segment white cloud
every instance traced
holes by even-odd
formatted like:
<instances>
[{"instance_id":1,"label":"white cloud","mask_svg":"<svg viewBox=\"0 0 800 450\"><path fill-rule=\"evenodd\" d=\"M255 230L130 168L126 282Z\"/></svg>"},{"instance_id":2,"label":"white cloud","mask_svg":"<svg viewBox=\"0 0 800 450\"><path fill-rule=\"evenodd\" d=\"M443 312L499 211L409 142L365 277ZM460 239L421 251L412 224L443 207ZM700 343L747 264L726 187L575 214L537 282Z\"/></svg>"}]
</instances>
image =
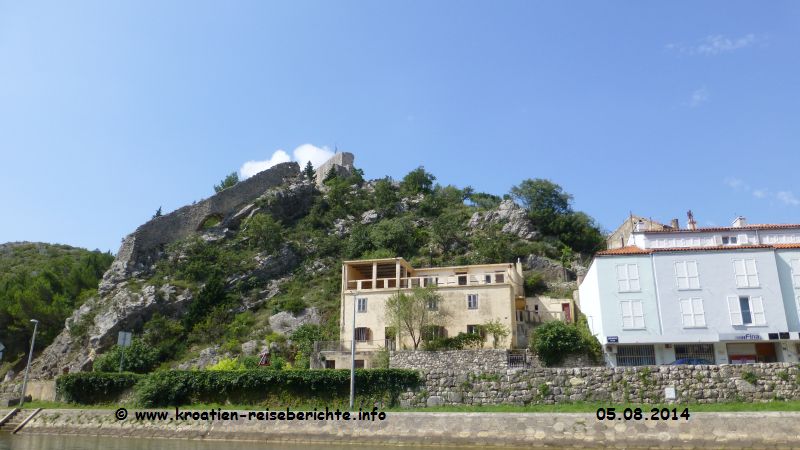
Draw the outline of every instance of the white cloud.
<instances>
[{"instance_id":1,"label":"white cloud","mask_svg":"<svg viewBox=\"0 0 800 450\"><path fill-rule=\"evenodd\" d=\"M781 191L773 192L765 188L754 189L744 181L735 177L726 177L723 181L724 184L735 191L752 193L753 197L763 200L764 199L768 199L772 201L779 201L786 205L793 206L800 206L800 199L791 191Z\"/></svg>"},{"instance_id":2,"label":"white cloud","mask_svg":"<svg viewBox=\"0 0 800 450\"><path fill-rule=\"evenodd\" d=\"M284 150L280 149L275 151L269 159L258 161L247 161L241 166L240 171L241 178L248 178L275 165L282 163L291 161L291 158Z\"/></svg>"},{"instance_id":3,"label":"white cloud","mask_svg":"<svg viewBox=\"0 0 800 450\"><path fill-rule=\"evenodd\" d=\"M748 190L750 189L748 185L742 180L738 178L734 177L726 177L723 182L729 187L737 190L741 189Z\"/></svg>"},{"instance_id":4,"label":"white cloud","mask_svg":"<svg viewBox=\"0 0 800 450\"><path fill-rule=\"evenodd\" d=\"M294 158L302 168L310 161L315 168L317 168L333 156L335 153L326 147L317 147L311 144L303 144L295 149L293 152Z\"/></svg>"},{"instance_id":5,"label":"white cloud","mask_svg":"<svg viewBox=\"0 0 800 450\"><path fill-rule=\"evenodd\" d=\"M696 90L692 93L690 101L690 106L694 108L699 106L704 103L708 101L709 97L708 90L704 87Z\"/></svg>"},{"instance_id":6,"label":"white cloud","mask_svg":"<svg viewBox=\"0 0 800 450\"><path fill-rule=\"evenodd\" d=\"M800 205L800 200L790 191L779 191L776 195L777 199L788 205L795 206Z\"/></svg>"},{"instance_id":7,"label":"white cloud","mask_svg":"<svg viewBox=\"0 0 800 450\"><path fill-rule=\"evenodd\" d=\"M292 161L296 161L302 169L310 160L314 167L318 167L329 159L335 154L328 147L317 147L311 144L303 144L294 149L291 157L286 151L279 149L274 152L269 159L256 161L248 161L243 164L239 170L241 179L248 178L275 165L286 162Z\"/></svg>"},{"instance_id":8,"label":"white cloud","mask_svg":"<svg viewBox=\"0 0 800 450\"><path fill-rule=\"evenodd\" d=\"M694 44L687 44L679 43L666 45L667 50L674 50L683 54L712 56L726 53L730 53L740 49L747 48L752 46L761 40L757 38L755 34L750 33L738 38L732 38L721 35L709 35Z\"/></svg>"}]
</instances>

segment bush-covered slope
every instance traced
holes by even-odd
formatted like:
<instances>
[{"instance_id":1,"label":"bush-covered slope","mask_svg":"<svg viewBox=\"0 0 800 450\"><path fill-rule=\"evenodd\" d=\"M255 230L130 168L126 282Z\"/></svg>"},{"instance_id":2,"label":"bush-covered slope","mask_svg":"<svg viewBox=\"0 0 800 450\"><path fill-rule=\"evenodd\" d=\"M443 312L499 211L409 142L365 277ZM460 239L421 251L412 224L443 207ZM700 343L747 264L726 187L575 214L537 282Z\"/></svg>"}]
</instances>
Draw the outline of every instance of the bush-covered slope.
<instances>
[{"instance_id":1,"label":"bush-covered slope","mask_svg":"<svg viewBox=\"0 0 800 450\"><path fill-rule=\"evenodd\" d=\"M95 294L100 279L113 260L113 255L62 245L23 242L0 245L0 340L6 347L4 361L14 360L25 353L33 325L29 319L38 319L41 323L37 342L43 346L49 344L63 328L65 319L88 298Z\"/></svg>"},{"instance_id":2,"label":"bush-covered slope","mask_svg":"<svg viewBox=\"0 0 800 450\"><path fill-rule=\"evenodd\" d=\"M321 190L314 190L309 213L289 221L256 211L236 230L221 230L213 225L187 239L171 244L146 278L131 281L129 285L139 290L152 285L158 292L167 287L190 292L193 299L180 314L159 315L135 330L145 342L157 349L161 362L192 355L191 349L221 344L223 352L238 353L243 342L254 339L261 341L272 332L267 318L284 310L295 314L313 306L322 318L318 336L333 340L338 338L338 325L341 261L349 259L402 256L418 266L509 262L534 254L569 265L581 254L585 259L604 244L601 232L588 215L571 211L571 197L554 184L541 180L525 180L511 194L528 208L520 208L509 199L435 183L435 176L419 167L397 182L387 178L366 182L358 169L348 178L330 176ZM286 358L305 365L305 354L295 355L296 347L284 349ZM547 290L540 276L531 279L532 289Z\"/></svg>"},{"instance_id":3,"label":"bush-covered slope","mask_svg":"<svg viewBox=\"0 0 800 450\"><path fill-rule=\"evenodd\" d=\"M254 191L226 212L203 219L197 230L133 258L120 254L101 283L97 294L67 318L67 327L34 364L33 372L36 377L50 377L64 371L89 370L114 344L118 330L132 330L142 349L138 371L159 367L204 367L217 363L222 357L256 353L264 346L271 346L273 362L305 367L314 340L337 340L342 260L402 256L417 266L513 262L522 257L531 271L525 285L530 295L546 291L569 296L570 285L559 284L567 268L586 260L605 243L602 234L590 216L571 210L571 196L549 180L524 180L504 197L436 183L436 177L419 167L398 181L388 178L366 181L361 170L331 171L322 186L316 187L314 172L290 174L282 183L256 193L252 185L229 184L203 205L236 191ZM180 223L175 214L187 214L186 207L140 226ZM282 167L273 175L287 173L291 167ZM125 238L133 242L137 234Z\"/></svg>"}]
</instances>

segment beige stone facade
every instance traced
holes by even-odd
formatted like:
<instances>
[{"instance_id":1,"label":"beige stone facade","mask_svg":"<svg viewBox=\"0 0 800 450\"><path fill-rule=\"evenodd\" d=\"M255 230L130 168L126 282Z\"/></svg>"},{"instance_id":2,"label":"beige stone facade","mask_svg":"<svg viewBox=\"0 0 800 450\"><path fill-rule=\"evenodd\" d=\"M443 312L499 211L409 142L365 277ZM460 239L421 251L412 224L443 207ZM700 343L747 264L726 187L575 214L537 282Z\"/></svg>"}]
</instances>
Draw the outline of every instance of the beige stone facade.
<instances>
[{"instance_id":1,"label":"beige stone facade","mask_svg":"<svg viewBox=\"0 0 800 450\"><path fill-rule=\"evenodd\" d=\"M335 348L319 350L337 350L339 354L349 352L349 344L353 339L353 318L355 314L356 348L360 353L383 348L396 349L413 349L413 343L407 336L393 337L385 318L385 304L387 299L399 291L410 292L415 288L433 286L443 299L437 307L448 316L440 330L442 337L451 337L473 331L474 326L497 320L507 327L510 333L499 346L507 349L523 347L526 341L518 336L528 324L527 314L520 314L526 310L521 263L476 265L432 268L415 268L402 258L348 261L343 262L340 322L340 341ZM341 361L329 362L328 366L340 367L346 359L349 366L349 353ZM492 347L492 337L487 337L484 347ZM365 368L371 365L368 357L364 362Z\"/></svg>"}]
</instances>

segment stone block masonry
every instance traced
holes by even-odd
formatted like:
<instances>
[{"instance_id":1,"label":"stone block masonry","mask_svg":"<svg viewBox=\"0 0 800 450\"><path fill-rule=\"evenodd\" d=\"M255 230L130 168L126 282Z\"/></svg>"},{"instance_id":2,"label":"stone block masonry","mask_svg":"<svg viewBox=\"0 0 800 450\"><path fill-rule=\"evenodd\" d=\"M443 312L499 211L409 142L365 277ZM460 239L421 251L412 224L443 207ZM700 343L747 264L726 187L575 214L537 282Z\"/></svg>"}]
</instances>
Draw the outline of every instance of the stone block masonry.
<instances>
[{"instance_id":1,"label":"stone block masonry","mask_svg":"<svg viewBox=\"0 0 800 450\"><path fill-rule=\"evenodd\" d=\"M393 352L390 359L391 367L421 370L423 377L422 385L401 395L401 406L418 407L447 405L552 404L582 401L630 404L651 404L670 403L665 397L665 388L675 388L677 397L675 401L681 404L730 402L734 401L757 402L776 400L800 400L800 367L794 364L782 363L739 365L681 366L649 366L618 368L601 367L508 369L505 360L500 357L502 351L483 350L477 351L423 352Z\"/></svg>"}]
</instances>

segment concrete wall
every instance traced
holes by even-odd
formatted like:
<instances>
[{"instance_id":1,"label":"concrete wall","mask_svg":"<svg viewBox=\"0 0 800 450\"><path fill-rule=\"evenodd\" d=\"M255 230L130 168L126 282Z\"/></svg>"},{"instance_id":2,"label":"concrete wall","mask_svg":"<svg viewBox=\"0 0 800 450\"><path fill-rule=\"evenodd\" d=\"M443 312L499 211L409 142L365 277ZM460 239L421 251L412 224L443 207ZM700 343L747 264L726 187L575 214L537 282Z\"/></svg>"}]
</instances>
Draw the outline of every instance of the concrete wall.
<instances>
[{"instance_id":1,"label":"concrete wall","mask_svg":"<svg viewBox=\"0 0 800 450\"><path fill-rule=\"evenodd\" d=\"M792 448L800 438L800 413L691 413L690 420L664 421L599 421L594 413L571 414L520 413L508 414L486 413L387 413L385 421L261 421L242 418L232 421L185 420L171 421L134 420L130 411L127 420L116 420L113 410L42 410L21 432L29 442L35 442L36 434L107 436L117 438L148 437L266 442L333 443L472 446L510 448Z\"/></svg>"}]
</instances>

